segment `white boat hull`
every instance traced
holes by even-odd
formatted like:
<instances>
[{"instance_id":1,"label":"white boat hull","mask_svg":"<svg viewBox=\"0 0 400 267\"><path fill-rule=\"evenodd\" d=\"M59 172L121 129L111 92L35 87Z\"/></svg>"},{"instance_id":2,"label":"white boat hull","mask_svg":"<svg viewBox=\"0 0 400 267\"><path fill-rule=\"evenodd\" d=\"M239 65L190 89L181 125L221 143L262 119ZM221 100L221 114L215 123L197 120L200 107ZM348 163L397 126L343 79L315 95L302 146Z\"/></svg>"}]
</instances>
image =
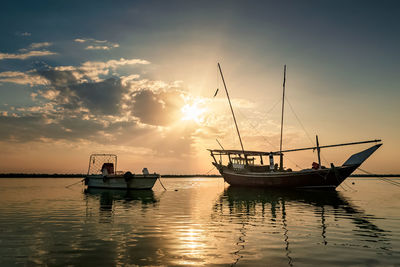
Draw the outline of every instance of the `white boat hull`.
<instances>
[{"instance_id":1,"label":"white boat hull","mask_svg":"<svg viewBox=\"0 0 400 267\"><path fill-rule=\"evenodd\" d=\"M152 189L157 179L159 178L159 174L151 174L147 175L136 175L131 178L126 180L123 176L112 176L94 175L90 175L85 178L85 184L90 188L96 188L119 189L123 189L127 190L134 189Z\"/></svg>"}]
</instances>

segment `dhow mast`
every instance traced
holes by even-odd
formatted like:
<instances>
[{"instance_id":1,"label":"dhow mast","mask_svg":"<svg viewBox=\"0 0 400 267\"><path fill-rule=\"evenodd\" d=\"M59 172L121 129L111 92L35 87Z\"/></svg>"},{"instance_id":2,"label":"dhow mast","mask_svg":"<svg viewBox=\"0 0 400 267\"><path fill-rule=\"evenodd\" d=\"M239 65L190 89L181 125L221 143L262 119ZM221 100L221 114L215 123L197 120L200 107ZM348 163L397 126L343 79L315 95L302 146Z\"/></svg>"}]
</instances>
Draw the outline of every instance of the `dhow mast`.
<instances>
[{"instance_id":1,"label":"dhow mast","mask_svg":"<svg viewBox=\"0 0 400 267\"><path fill-rule=\"evenodd\" d=\"M230 107L234 121L236 128L239 139L243 154L245 155L244 149L242 141L239 130L236 120L235 116L230 99L229 95L225 82L223 74L219 63L218 62L218 66L221 76L224 86L227 97ZM246 164L247 162L247 156L246 158Z\"/></svg>"},{"instance_id":2,"label":"dhow mast","mask_svg":"<svg viewBox=\"0 0 400 267\"><path fill-rule=\"evenodd\" d=\"M282 171L283 171L283 162L282 145L283 128L284 116L284 111L285 93L286 73L286 65L284 65L284 71L283 88L282 106L281 123L280 141L280 163L279 170Z\"/></svg>"}]
</instances>

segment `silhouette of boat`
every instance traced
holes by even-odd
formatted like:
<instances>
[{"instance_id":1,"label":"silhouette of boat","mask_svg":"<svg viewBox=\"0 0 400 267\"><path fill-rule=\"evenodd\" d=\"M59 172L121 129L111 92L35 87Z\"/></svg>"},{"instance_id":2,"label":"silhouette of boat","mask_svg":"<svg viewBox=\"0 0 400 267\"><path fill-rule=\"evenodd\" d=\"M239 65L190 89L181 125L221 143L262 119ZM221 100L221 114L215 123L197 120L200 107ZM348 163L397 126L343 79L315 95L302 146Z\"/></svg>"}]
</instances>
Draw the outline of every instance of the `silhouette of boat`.
<instances>
[{"instance_id":1,"label":"silhouette of boat","mask_svg":"<svg viewBox=\"0 0 400 267\"><path fill-rule=\"evenodd\" d=\"M382 145L380 140L374 140L321 146L319 145L318 136L316 136L316 146L304 148L286 150L282 150L283 118L284 112L286 73L286 64L284 70L281 127L280 144L280 150L275 152L255 151L249 151L244 149L239 130L221 68L218 62L218 66L232 114L241 146L241 150L225 150L219 142L221 149L208 149L214 161L212 164L216 167L227 183L233 186L246 186L269 187L274 188L278 187L289 188L309 188L334 189L338 186L372 154ZM335 166L331 163L330 168L322 167L320 157L320 149L325 148L361 144L374 142L378 143L373 146L352 156L340 166ZM318 154L318 163L313 161L312 168L298 171L293 171L290 169L285 169L283 165L283 159L284 153L293 152L303 150L316 150ZM274 156L280 156L280 165L274 163ZM269 164L264 164L264 157L269 157ZM228 163L224 164L221 157L228 158ZM259 158L260 164L255 164L256 157ZM217 161L216 157L220 157L220 161Z\"/></svg>"},{"instance_id":2,"label":"silhouette of boat","mask_svg":"<svg viewBox=\"0 0 400 267\"><path fill-rule=\"evenodd\" d=\"M87 176L85 178L85 184L90 188L124 189L152 189L155 183L160 176L160 175L155 173L151 174L148 172L147 168L143 168L142 174L134 174L128 171L126 172L117 171L117 156L113 154L92 154L89 160L89 164Z\"/></svg>"}]
</instances>

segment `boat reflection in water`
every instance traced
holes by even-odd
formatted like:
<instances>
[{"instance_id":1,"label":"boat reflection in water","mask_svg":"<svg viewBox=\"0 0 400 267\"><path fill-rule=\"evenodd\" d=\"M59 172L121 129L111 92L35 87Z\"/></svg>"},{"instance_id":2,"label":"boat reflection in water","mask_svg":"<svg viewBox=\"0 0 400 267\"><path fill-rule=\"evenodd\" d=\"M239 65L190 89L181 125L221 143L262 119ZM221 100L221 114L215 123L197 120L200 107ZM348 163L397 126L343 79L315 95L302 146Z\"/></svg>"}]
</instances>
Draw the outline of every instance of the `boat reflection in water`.
<instances>
[{"instance_id":1,"label":"boat reflection in water","mask_svg":"<svg viewBox=\"0 0 400 267\"><path fill-rule=\"evenodd\" d=\"M301 263L324 264L328 263L333 264L345 264L351 262L345 254L342 260L335 253L336 247L347 246L353 246L361 248L369 248L374 246L385 251L390 251L391 246L386 232L371 221L379 219L367 214L353 205L342 196L340 192L335 191L275 190L263 188L243 188L229 186L222 194L214 207L214 213L224 219L224 223L240 225L236 229L237 250L233 253L236 257L234 264L238 263L248 265L269 261L273 265L282 265L283 256L274 258L274 254L280 254L275 250L281 250L285 255L287 261L285 265L294 266L294 262ZM284 248L276 246L280 239ZM318 258L319 252L323 258ZM253 253L257 249L260 253ZM326 253L329 249L333 253Z\"/></svg>"},{"instance_id":2,"label":"boat reflection in water","mask_svg":"<svg viewBox=\"0 0 400 267\"><path fill-rule=\"evenodd\" d=\"M159 201L156 199L152 190L118 190L95 188L88 188L84 190L86 198L86 202L87 206L94 206L87 202L99 201L100 221L103 222L110 222L107 218L111 219L112 216L115 212L115 207L117 203L122 208L127 210L135 207L136 210L139 207L143 212L150 207L155 206Z\"/></svg>"},{"instance_id":3,"label":"boat reflection in water","mask_svg":"<svg viewBox=\"0 0 400 267\"><path fill-rule=\"evenodd\" d=\"M68 179L0 179L2 194L0 198L0 224L2 231L0 241L0 266L229 266L236 263L241 266L396 266L400 261L400 239L399 216L397 212L400 208L398 191L393 191L388 184L375 181L358 182L353 188L362 189L356 192L344 192L271 191L266 189L225 187L222 179L209 178L165 179L167 191L131 190L89 189L83 193L78 187L68 188L63 187L72 181Z\"/></svg>"}]
</instances>

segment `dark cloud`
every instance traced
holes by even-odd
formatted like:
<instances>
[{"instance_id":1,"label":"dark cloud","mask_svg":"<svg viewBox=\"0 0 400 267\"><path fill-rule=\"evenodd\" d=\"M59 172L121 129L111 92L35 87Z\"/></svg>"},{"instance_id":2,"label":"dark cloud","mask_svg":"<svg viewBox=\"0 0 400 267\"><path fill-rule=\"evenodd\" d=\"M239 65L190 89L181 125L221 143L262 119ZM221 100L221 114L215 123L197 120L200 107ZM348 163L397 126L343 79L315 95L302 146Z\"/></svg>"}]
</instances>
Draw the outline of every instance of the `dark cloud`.
<instances>
[{"instance_id":1,"label":"dark cloud","mask_svg":"<svg viewBox=\"0 0 400 267\"><path fill-rule=\"evenodd\" d=\"M109 78L103 81L95 82L79 82L73 71L67 70L60 70L50 69L37 72L41 75L41 76L49 81L50 85L49 89L54 90L59 93L52 100L56 103L69 110L75 110L81 108L89 109L90 112L94 114L116 115L118 114L121 98L123 91L128 89L123 87L119 78Z\"/></svg>"},{"instance_id":2,"label":"dark cloud","mask_svg":"<svg viewBox=\"0 0 400 267\"><path fill-rule=\"evenodd\" d=\"M56 88L63 88L73 84L79 83L78 82L72 71L67 70L61 71L53 69L44 69L46 70L42 70L38 71L38 74L49 81L51 85L52 86Z\"/></svg>"},{"instance_id":3,"label":"dark cloud","mask_svg":"<svg viewBox=\"0 0 400 267\"><path fill-rule=\"evenodd\" d=\"M88 68L84 70L69 66L53 68L47 65L29 74L38 76L45 81L42 86L34 87L36 107L15 109L12 113L4 113L0 117L0 139L12 142L21 143L33 141L61 140L76 141L87 140L101 144L120 145L149 149L158 155L173 155L177 157L190 155L195 138L195 130L191 127L180 127L181 109L184 105L187 94L183 89L171 86L158 81L140 80L132 79L128 81L122 77L109 77L101 80L96 73L102 73L103 66L87 64ZM109 62L105 65L116 64L115 62ZM160 128L155 126L174 126ZM94 75L87 75L88 71Z\"/></svg>"},{"instance_id":4,"label":"dark cloud","mask_svg":"<svg viewBox=\"0 0 400 267\"><path fill-rule=\"evenodd\" d=\"M84 120L78 117L67 117L63 119L49 121L49 116L42 114L32 114L20 117L6 116L0 116L0 135L0 140L8 142L21 143L36 141L46 142L49 140L58 140L77 141L86 140L105 145L119 145L150 149L159 156L166 156L183 157L191 154L194 141L193 134L193 130L188 128L167 130L160 132L154 127L139 127L136 121L109 121L107 122L95 120Z\"/></svg>"},{"instance_id":5,"label":"dark cloud","mask_svg":"<svg viewBox=\"0 0 400 267\"><path fill-rule=\"evenodd\" d=\"M134 116L138 117L142 123L154 125L164 126L172 123L179 119L180 119L180 111L184 103L183 99L181 95L182 91L176 88L171 88L166 91L155 92L151 90L147 89L143 89L134 93L133 98L134 102L132 108Z\"/></svg>"},{"instance_id":6,"label":"dark cloud","mask_svg":"<svg viewBox=\"0 0 400 267\"><path fill-rule=\"evenodd\" d=\"M77 96L78 100L82 103L83 107L88 108L91 113L99 114L112 115L117 115L119 111L120 104L123 91L127 89L121 85L120 79L110 78L104 81L93 83L83 83L74 85L69 88L72 93Z\"/></svg>"},{"instance_id":7,"label":"dark cloud","mask_svg":"<svg viewBox=\"0 0 400 267\"><path fill-rule=\"evenodd\" d=\"M88 139L94 138L100 130L104 130L104 126L100 122L91 120L83 120L80 118L68 118L56 121L49 122L49 117L42 114L29 114L27 115L18 117L8 116L0 116L0 136L0 140L5 140L19 142L23 142L36 141L42 138L71 140Z\"/></svg>"}]
</instances>

